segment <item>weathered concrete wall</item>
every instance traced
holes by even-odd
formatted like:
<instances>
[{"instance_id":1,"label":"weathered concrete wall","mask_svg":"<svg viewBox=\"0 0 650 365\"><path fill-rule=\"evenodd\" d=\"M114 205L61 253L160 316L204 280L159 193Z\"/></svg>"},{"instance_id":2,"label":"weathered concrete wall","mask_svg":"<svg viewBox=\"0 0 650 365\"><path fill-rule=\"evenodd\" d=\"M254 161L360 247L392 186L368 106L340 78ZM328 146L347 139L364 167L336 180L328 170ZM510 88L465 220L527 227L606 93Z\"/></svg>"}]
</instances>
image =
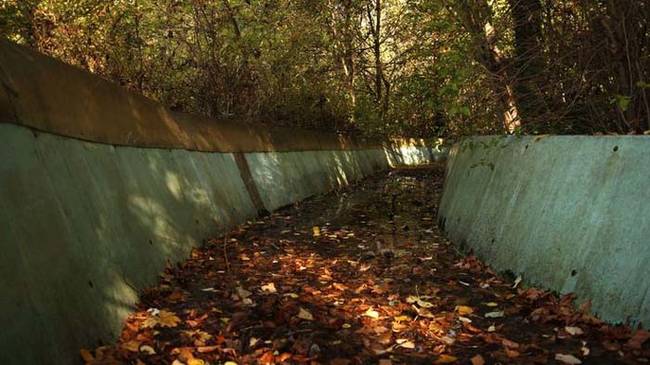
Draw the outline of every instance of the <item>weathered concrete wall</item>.
<instances>
[{"instance_id":1,"label":"weathered concrete wall","mask_svg":"<svg viewBox=\"0 0 650 365\"><path fill-rule=\"evenodd\" d=\"M486 137L468 139L451 149L439 218L439 222L453 241L469 246L481 257L499 270L509 270L522 275L525 281L563 292L576 292L580 301L593 300L593 310L605 320L617 322L629 319L650 324L650 211L648 182L650 174L650 137L628 136L554 136L550 137Z\"/></svg>"},{"instance_id":2,"label":"weathered concrete wall","mask_svg":"<svg viewBox=\"0 0 650 365\"><path fill-rule=\"evenodd\" d=\"M258 210L242 177L242 171L233 153L200 152L177 149L140 148L93 143L40 132L21 126L0 123L0 245L3 253L0 257L0 324L0 363L76 363L79 348L114 339L119 332L123 320L136 303L138 290L153 283L168 261L175 262L185 259L192 248L200 245L202 240L256 215ZM339 187L388 168L393 161L386 156L396 154L407 160L433 159L440 155L419 148L405 147L405 151L381 149L356 150L252 153L244 154L252 179L265 208L270 211L313 195Z\"/></svg>"},{"instance_id":3,"label":"weathered concrete wall","mask_svg":"<svg viewBox=\"0 0 650 365\"><path fill-rule=\"evenodd\" d=\"M102 79L22 47L0 40L0 253L0 364L78 363L78 349L113 340L118 335L122 322L137 300L138 291L153 283L167 262L179 262L205 239L259 214L334 189L394 165L422 163L442 158L446 151L417 140L382 143L347 138L331 133L289 129L266 129L250 124L218 121L174 113L147 98L126 91Z\"/></svg>"}]
</instances>

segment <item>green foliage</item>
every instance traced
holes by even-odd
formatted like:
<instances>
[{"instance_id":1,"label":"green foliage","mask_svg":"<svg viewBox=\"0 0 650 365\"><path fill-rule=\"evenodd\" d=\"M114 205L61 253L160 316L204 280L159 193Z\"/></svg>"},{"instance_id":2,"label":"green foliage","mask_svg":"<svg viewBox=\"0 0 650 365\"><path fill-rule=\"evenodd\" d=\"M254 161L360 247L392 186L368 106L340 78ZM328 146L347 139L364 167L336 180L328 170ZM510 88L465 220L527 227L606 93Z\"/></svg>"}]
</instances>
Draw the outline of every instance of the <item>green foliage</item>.
<instances>
[{"instance_id":1,"label":"green foliage","mask_svg":"<svg viewBox=\"0 0 650 365\"><path fill-rule=\"evenodd\" d=\"M647 2L612 1L596 5L586 2L527 0L322 0L109 0L5 0L0 2L0 36L22 43L161 101L172 109L200 113L210 116L343 131L360 131L368 135L397 135L419 137L509 133L546 133L641 132L649 128L647 84L650 63L646 29L650 11Z\"/></svg>"}]
</instances>

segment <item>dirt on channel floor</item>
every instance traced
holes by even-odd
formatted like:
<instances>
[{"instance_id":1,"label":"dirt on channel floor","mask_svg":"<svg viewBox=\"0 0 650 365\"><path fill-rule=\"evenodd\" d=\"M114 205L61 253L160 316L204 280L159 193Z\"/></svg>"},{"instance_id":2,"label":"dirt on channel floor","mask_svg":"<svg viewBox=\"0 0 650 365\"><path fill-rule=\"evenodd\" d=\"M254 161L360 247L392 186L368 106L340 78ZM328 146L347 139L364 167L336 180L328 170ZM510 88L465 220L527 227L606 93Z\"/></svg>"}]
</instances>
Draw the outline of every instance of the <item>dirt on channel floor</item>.
<instances>
[{"instance_id":1,"label":"dirt on channel floor","mask_svg":"<svg viewBox=\"0 0 650 365\"><path fill-rule=\"evenodd\" d=\"M224 236L211 239L183 263L167 269L156 286L144 291L137 311L127 319L117 344L80 352L86 364L285 364L479 364L611 364L646 363L650 357L649 331L607 325L589 314L588 304L576 309L571 295L560 297L547 291L522 286L513 276L496 273L468 252L464 254L444 238L435 223L445 167L436 165L420 168L405 168L382 174L345 189L308 200L240 226Z\"/></svg>"}]
</instances>

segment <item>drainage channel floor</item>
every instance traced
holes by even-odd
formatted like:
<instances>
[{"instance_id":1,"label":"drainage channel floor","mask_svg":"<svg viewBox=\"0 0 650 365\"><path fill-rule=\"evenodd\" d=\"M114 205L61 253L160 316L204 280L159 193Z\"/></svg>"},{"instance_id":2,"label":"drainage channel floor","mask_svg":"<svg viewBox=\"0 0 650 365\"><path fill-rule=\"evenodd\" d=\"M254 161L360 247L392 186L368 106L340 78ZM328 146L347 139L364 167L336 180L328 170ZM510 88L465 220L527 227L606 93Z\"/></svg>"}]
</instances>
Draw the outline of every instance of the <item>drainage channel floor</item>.
<instances>
[{"instance_id":1,"label":"drainage channel floor","mask_svg":"<svg viewBox=\"0 0 650 365\"><path fill-rule=\"evenodd\" d=\"M462 255L438 230L435 219L444 176L442 165L423 168L403 168L373 178L334 193L313 198L258 220L239 226L224 237L210 239L204 248L195 250L186 262L166 270L156 286L144 291L137 311L128 318L117 344L80 352L87 364L273 364L432 364L587 364L644 363L650 358L649 332L607 325L590 315L588 307L574 308L571 296L558 296L542 290L523 286L516 278L498 274L471 255Z\"/></svg>"}]
</instances>

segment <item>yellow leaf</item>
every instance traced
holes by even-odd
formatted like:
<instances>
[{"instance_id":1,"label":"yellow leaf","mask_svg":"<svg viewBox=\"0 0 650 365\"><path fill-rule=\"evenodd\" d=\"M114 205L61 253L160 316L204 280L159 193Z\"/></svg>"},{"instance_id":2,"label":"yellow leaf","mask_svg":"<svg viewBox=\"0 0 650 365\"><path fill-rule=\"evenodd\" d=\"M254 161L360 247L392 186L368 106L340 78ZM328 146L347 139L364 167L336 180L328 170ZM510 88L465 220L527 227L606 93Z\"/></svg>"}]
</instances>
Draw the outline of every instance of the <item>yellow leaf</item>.
<instances>
[{"instance_id":1,"label":"yellow leaf","mask_svg":"<svg viewBox=\"0 0 650 365\"><path fill-rule=\"evenodd\" d=\"M196 358L192 358L187 361L187 365L205 365L205 362L201 359Z\"/></svg>"},{"instance_id":2,"label":"yellow leaf","mask_svg":"<svg viewBox=\"0 0 650 365\"><path fill-rule=\"evenodd\" d=\"M161 310L156 314L152 314L144 321L143 326L147 328L153 328L156 326L167 327L172 328L177 326L181 322L180 318L175 315L175 313L165 310Z\"/></svg>"},{"instance_id":3,"label":"yellow leaf","mask_svg":"<svg viewBox=\"0 0 650 365\"><path fill-rule=\"evenodd\" d=\"M268 284L261 286L261 289L263 292L272 294L277 293L277 290L273 282L268 283Z\"/></svg>"},{"instance_id":4,"label":"yellow leaf","mask_svg":"<svg viewBox=\"0 0 650 365\"><path fill-rule=\"evenodd\" d=\"M131 352L139 352L141 341L136 340L132 340L128 342L122 344L121 347L122 348Z\"/></svg>"},{"instance_id":5,"label":"yellow leaf","mask_svg":"<svg viewBox=\"0 0 650 365\"><path fill-rule=\"evenodd\" d=\"M320 237L321 235L320 228L317 226L313 226L312 229L314 238L315 237Z\"/></svg>"},{"instance_id":6,"label":"yellow leaf","mask_svg":"<svg viewBox=\"0 0 650 365\"><path fill-rule=\"evenodd\" d=\"M313 315L307 310L301 307L297 316L299 318L304 320L313 321Z\"/></svg>"},{"instance_id":7,"label":"yellow leaf","mask_svg":"<svg viewBox=\"0 0 650 365\"><path fill-rule=\"evenodd\" d=\"M489 303L484 303L486 306L491 307L497 307L498 305L498 303L494 302L487 302Z\"/></svg>"},{"instance_id":8,"label":"yellow leaf","mask_svg":"<svg viewBox=\"0 0 650 365\"><path fill-rule=\"evenodd\" d=\"M438 357L438 359L433 363L438 364L445 364L452 363L457 361L457 358L454 356L443 354Z\"/></svg>"},{"instance_id":9,"label":"yellow leaf","mask_svg":"<svg viewBox=\"0 0 650 365\"><path fill-rule=\"evenodd\" d=\"M239 365L235 362L231 361L227 361L223 364L226 365Z\"/></svg>"},{"instance_id":10,"label":"yellow leaf","mask_svg":"<svg viewBox=\"0 0 650 365\"><path fill-rule=\"evenodd\" d=\"M150 346L146 345L144 345L139 348L140 352L144 353L148 355L152 355L156 354L155 350Z\"/></svg>"},{"instance_id":11,"label":"yellow leaf","mask_svg":"<svg viewBox=\"0 0 650 365\"><path fill-rule=\"evenodd\" d=\"M415 347L415 346L414 342L410 341L407 339L397 339L396 342L398 346L398 347L402 347L408 349L414 349Z\"/></svg>"},{"instance_id":12,"label":"yellow leaf","mask_svg":"<svg viewBox=\"0 0 650 365\"><path fill-rule=\"evenodd\" d=\"M461 315L468 315L473 313L473 308L472 308L468 306L464 306L460 305L462 306L456 306L455 310Z\"/></svg>"},{"instance_id":13,"label":"yellow leaf","mask_svg":"<svg viewBox=\"0 0 650 365\"><path fill-rule=\"evenodd\" d=\"M373 307L369 307L367 311L363 313L364 316L369 317L375 319L379 318L379 313L376 311L371 308Z\"/></svg>"}]
</instances>

